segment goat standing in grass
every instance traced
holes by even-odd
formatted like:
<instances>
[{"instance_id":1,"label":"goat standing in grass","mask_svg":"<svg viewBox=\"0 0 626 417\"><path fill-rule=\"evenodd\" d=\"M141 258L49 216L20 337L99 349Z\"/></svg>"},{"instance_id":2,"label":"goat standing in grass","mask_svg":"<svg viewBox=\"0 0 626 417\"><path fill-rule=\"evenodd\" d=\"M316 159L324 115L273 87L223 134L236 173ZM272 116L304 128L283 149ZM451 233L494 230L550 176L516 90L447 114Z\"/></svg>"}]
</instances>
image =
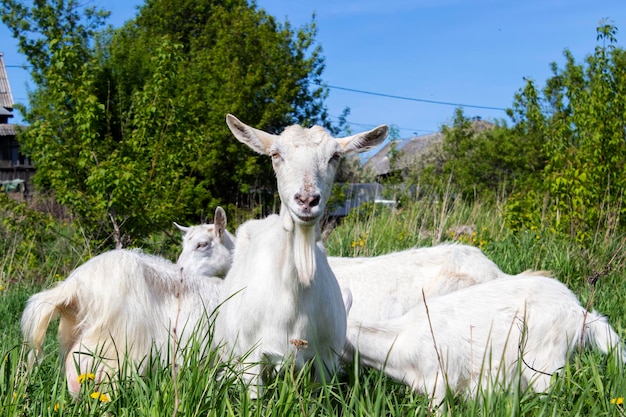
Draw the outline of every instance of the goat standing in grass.
<instances>
[{"instance_id":1,"label":"goat standing in grass","mask_svg":"<svg viewBox=\"0 0 626 417\"><path fill-rule=\"evenodd\" d=\"M232 358L252 365L242 376L249 385L251 397L259 395L267 375L272 374L289 358L295 360L295 366L301 368L305 362L312 360L316 378L323 381L335 371L345 341L346 313L340 288L328 263L322 246L318 246L319 223L330 195L337 166L342 155L369 149L381 143L389 131L385 125L347 138L335 139L321 127L303 128L297 125L288 127L279 135L270 134L246 125L233 116L228 114L226 121L231 131L237 139L259 153L271 156L281 202L280 215L242 224L236 235L246 235L246 244L236 247L232 268L225 279L216 320L214 341L218 343L220 354L225 361ZM296 350L302 340L308 342L308 349Z\"/></svg>"},{"instance_id":2,"label":"goat standing in grass","mask_svg":"<svg viewBox=\"0 0 626 417\"><path fill-rule=\"evenodd\" d=\"M520 275L479 284L444 295L429 298L399 318L366 323L348 320L348 348L358 351L360 363L382 371L392 378L408 385L414 390L431 396L433 405L439 405L444 399L447 387L453 392L473 396L497 386L512 390L519 381L522 388L529 386L537 392L545 392L549 387L551 376L565 365L569 355L580 346L591 345L606 353L614 350L623 362L626 358L620 339L604 317L593 311L587 312L575 296L565 285L554 279L540 276Z\"/></svg>"},{"instance_id":3,"label":"goat standing in grass","mask_svg":"<svg viewBox=\"0 0 626 417\"><path fill-rule=\"evenodd\" d=\"M182 260L194 259L194 251L206 252L208 260L197 259L196 272L201 271L207 275L199 276L188 273L179 266L159 257L148 255L138 250L113 250L94 257L77 268L62 282L29 298L21 319L22 331L25 339L33 349L29 357L30 364L43 354L42 346L50 321L60 315L59 334L60 352L63 359L68 389L76 397L80 391L79 374L94 374L95 383L100 384L116 378L119 369L125 363L144 371L151 354L159 355L162 362L168 363L168 354L180 354L180 352L171 353L173 331L176 323L178 346L185 348L194 340L205 345L209 343L210 316L217 305L222 279L211 275L221 275L230 268L232 241L226 229L226 218L223 210L217 207L215 225L200 225L185 230L184 242L198 241Z\"/></svg>"}]
</instances>

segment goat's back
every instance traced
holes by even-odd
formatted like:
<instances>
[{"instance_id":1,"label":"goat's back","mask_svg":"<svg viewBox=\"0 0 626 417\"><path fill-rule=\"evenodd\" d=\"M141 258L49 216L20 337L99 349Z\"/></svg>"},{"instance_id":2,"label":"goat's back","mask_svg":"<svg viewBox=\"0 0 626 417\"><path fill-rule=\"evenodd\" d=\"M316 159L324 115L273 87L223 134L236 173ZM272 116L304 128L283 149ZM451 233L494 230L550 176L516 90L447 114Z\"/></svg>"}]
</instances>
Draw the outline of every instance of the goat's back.
<instances>
[{"instance_id":1,"label":"goat's back","mask_svg":"<svg viewBox=\"0 0 626 417\"><path fill-rule=\"evenodd\" d=\"M328 260L340 286L349 288L353 296L353 304L349 316L355 320L366 321L398 317L422 301L422 290L427 297L442 294L479 283L509 276L501 270L477 248L467 245L443 244L433 247L415 248L374 257L329 257Z\"/></svg>"}]
</instances>

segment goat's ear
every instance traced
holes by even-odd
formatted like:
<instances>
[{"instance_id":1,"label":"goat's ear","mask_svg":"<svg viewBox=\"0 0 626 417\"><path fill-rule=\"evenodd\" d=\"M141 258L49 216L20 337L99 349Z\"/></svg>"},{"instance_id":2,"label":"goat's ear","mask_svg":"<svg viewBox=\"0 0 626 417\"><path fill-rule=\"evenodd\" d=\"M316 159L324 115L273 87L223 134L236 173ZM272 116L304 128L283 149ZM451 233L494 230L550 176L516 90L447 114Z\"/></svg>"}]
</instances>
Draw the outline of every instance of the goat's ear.
<instances>
[{"instance_id":1,"label":"goat's ear","mask_svg":"<svg viewBox=\"0 0 626 417\"><path fill-rule=\"evenodd\" d=\"M371 130L347 137L338 139L340 147L344 153L362 152L371 149L384 141L388 134L388 129L387 125L381 125Z\"/></svg>"},{"instance_id":2,"label":"goat's ear","mask_svg":"<svg viewBox=\"0 0 626 417\"><path fill-rule=\"evenodd\" d=\"M187 233L190 229L189 227L182 226L175 222L173 222L176 227L181 231L183 235Z\"/></svg>"},{"instance_id":3,"label":"goat's ear","mask_svg":"<svg viewBox=\"0 0 626 417\"><path fill-rule=\"evenodd\" d=\"M278 136L251 127L245 124L231 114L227 114L226 119L226 123L236 139L245 144L255 151L261 154L268 155L270 148Z\"/></svg>"},{"instance_id":4,"label":"goat's ear","mask_svg":"<svg viewBox=\"0 0 626 417\"><path fill-rule=\"evenodd\" d=\"M214 218L215 232L220 239L224 234L226 229L227 221L226 214L223 208L219 206L216 209Z\"/></svg>"}]
</instances>

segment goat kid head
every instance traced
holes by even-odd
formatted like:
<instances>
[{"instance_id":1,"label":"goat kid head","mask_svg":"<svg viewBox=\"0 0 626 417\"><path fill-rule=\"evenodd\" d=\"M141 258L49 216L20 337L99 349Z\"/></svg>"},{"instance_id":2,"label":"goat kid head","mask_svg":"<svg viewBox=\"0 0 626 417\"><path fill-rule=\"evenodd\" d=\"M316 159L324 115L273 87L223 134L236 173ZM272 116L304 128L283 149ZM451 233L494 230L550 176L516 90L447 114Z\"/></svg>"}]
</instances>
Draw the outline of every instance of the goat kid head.
<instances>
[{"instance_id":1,"label":"goat kid head","mask_svg":"<svg viewBox=\"0 0 626 417\"><path fill-rule=\"evenodd\" d=\"M335 139L321 126L306 128L296 125L289 126L278 136L248 126L229 113L226 117L227 125L237 139L259 153L271 156L273 167L277 177L278 189L283 207L287 210L292 220L291 224L284 224L287 230L293 227L293 223L303 226L315 226L322 216L331 192L337 166L343 155L365 151L379 145L386 137L389 129L384 124L369 131L343 138Z\"/></svg>"},{"instance_id":2,"label":"goat kid head","mask_svg":"<svg viewBox=\"0 0 626 417\"><path fill-rule=\"evenodd\" d=\"M182 250L177 261L178 265L184 268L186 272L196 276L217 277L224 277L232 265L232 253L234 249L234 237L230 235L226 228L227 222L226 214L223 208L218 206L215 210L214 224L205 224L187 227L174 223L179 230L183 233Z\"/></svg>"}]
</instances>

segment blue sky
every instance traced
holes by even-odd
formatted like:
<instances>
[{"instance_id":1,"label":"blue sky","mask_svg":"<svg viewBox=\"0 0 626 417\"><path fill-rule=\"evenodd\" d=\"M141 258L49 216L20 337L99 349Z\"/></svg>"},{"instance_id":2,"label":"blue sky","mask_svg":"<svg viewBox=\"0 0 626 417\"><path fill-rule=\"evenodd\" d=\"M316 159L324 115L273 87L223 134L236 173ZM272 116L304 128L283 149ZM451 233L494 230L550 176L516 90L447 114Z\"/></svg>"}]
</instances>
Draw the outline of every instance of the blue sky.
<instances>
[{"instance_id":1,"label":"blue sky","mask_svg":"<svg viewBox=\"0 0 626 417\"><path fill-rule=\"evenodd\" d=\"M623 46L626 33L626 0L532 0L520 1L488 0L316 0L258 0L256 4L281 21L288 20L297 27L310 22L314 12L318 30L317 40L322 46L326 64L323 79L331 88L327 105L330 114L335 120L346 106L351 108L349 120L355 132L381 124L396 125L402 138L436 131L453 117L455 106L351 92L345 88L413 99L463 104L466 116L479 116L488 120L506 118L505 112L498 109L510 107L515 93L524 85L523 77L534 79L541 87L550 75L550 63L563 64L563 50L568 48L580 63L596 47L596 28L601 19L607 18L617 26L619 45ZM18 66L26 63L6 27L0 23L0 50L4 56L15 102L25 103L27 98L28 72ZM134 16L137 6L144 2L136 0L92 0L91 3L113 11L109 22L116 27ZM496 109L475 108L470 106L492 107ZM12 122L20 122L19 114Z\"/></svg>"}]
</instances>

